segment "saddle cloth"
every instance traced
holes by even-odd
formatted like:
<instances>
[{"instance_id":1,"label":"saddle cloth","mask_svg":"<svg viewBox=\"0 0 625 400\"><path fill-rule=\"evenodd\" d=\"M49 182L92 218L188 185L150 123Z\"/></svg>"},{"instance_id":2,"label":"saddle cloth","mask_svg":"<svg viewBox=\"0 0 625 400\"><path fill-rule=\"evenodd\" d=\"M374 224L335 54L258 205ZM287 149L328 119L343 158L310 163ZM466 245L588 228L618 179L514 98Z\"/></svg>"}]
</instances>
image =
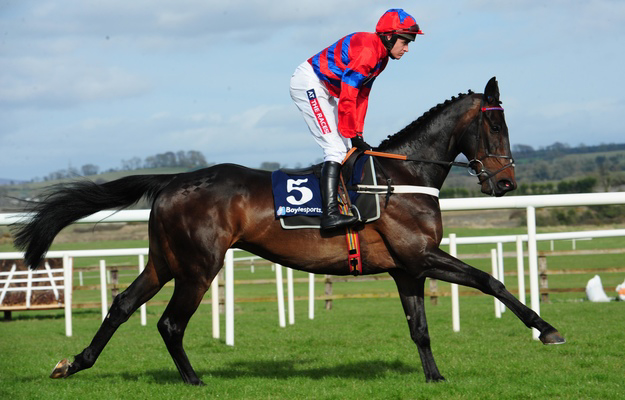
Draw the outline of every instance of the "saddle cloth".
<instances>
[{"instance_id":1,"label":"saddle cloth","mask_svg":"<svg viewBox=\"0 0 625 400\"><path fill-rule=\"evenodd\" d=\"M320 178L321 164L300 170L277 170L272 173L272 184L276 217L280 222L283 229L320 229L320 217L322 213L322 203L320 185ZM365 194L349 191L350 200L359 210L363 223L372 222L380 217L379 194ZM370 156L362 156L354 163L352 176L345 182L347 187L360 184L369 185L377 185L374 163Z\"/></svg>"}]
</instances>

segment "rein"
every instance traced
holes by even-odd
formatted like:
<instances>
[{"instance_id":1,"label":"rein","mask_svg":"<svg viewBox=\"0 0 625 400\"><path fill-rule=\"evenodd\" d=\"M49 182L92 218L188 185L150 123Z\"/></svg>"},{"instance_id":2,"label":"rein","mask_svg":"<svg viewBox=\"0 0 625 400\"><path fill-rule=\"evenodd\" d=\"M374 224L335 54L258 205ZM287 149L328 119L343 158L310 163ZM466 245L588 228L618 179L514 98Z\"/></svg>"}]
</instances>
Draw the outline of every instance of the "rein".
<instances>
[{"instance_id":1,"label":"rein","mask_svg":"<svg viewBox=\"0 0 625 400\"><path fill-rule=\"evenodd\" d=\"M485 152L485 158L500 158L512 161L493 173L485 169L482 160L475 157L468 162L444 161L424 159L413 155L404 155L382 152L371 150L367 150L363 153L376 157L380 157L400 160L405 161L411 161L435 164L442 165L448 167L456 166L466 168L470 175L478 177L480 184L506 169L514 166L514 159L510 156L491 154L486 147ZM481 139L483 115L485 111L504 111L503 107L497 106L483 106L483 99L480 108L480 113L477 127L476 144L476 149L480 148L479 147ZM463 133L458 142L462 141Z\"/></svg>"},{"instance_id":2,"label":"rein","mask_svg":"<svg viewBox=\"0 0 625 400\"><path fill-rule=\"evenodd\" d=\"M401 160L406 161L410 161L430 163L442 165L446 166L450 166L470 167L471 164L467 162L456 162L454 161L450 162L434 160L423 159L415 156L416 155L404 155L389 153L382 152L371 150L367 150L363 153L376 157L380 157Z\"/></svg>"}]
</instances>

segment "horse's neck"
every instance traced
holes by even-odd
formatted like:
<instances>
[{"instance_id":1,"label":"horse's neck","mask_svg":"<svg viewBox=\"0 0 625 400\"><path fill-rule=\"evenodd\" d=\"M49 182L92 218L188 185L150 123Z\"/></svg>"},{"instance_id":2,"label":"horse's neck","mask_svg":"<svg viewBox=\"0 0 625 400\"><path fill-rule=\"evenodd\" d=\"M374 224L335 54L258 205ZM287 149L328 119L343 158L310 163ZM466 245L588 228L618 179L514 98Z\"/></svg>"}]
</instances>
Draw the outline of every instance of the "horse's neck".
<instances>
[{"instance_id":1,"label":"horse's neck","mask_svg":"<svg viewBox=\"0 0 625 400\"><path fill-rule=\"evenodd\" d=\"M415 151L411 153L411 158L424 161L408 161L402 166L410 175L415 185L434 187L440 189L450 170L449 166L442 165L436 162L445 162L450 163L455 159L455 155L451 155L443 145L445 141L440 141L437 143L424 143Z\"/></svg>"},{"instance_id":2,"label":"horse's neck","mask_svg":"<svg viewBox=\"0 0 625 400\"><path fill-rule=\"evenodd\" d=\"M396 163L393 167L402 177L402 181L411 180L412 183L404 182L402 183L440 188L449 172L449 167L428 161L446 162L451 163L460 152L453 137L458 124L458 118L451 118L442 111L430 121L426 127L411 132L403 143L396 143L384 151L400 154L408 155L415 159L426 160L425 162L412 161Z\"/></svg>"}]
</instances>

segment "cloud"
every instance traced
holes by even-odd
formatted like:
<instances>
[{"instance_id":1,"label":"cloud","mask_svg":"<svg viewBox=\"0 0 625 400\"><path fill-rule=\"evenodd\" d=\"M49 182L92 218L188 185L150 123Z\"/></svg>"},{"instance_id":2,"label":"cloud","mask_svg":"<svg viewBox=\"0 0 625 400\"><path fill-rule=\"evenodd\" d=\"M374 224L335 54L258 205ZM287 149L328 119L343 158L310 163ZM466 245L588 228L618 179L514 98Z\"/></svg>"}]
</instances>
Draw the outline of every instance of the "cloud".
<instances>
[{"instance_id":1,"label":"cloud","mask_svg":"<svg viewBox=\"0 0 625 400\"><path fill-rule=\"evenodd\" d=\"M209 161L242 163L253 167L264 161L305 164L321 155L288 95L288 79L297 64L349 32L373 30L379 16L390 6L375 0L264 1L256 0L133 0L19 0L0 4L0 149L15 156L8 165L0 156L0 171L10 171L9 177L27 179L66 167L70 160L75 166L92 162L104 168L119 167L121 160L183 149L203 151ZM622 44L625 38L625 3L611 0L555 0L551 2L478 0L420 3L398 0L391 4L413 14L426 33L415 42L405 60L390 63L373 87L365 132L372 145L398 130L436 104L470 88L480 93L491 75L499 78L511 134L532 145L579 141L570 137L593 131L592 138L599 138L599 133L619 137L617 116L623 113Z\"/></svg>"},{"instance_id":2,"label":"cloud","mask_svg":"<svg viewBox=\"0 0 625 400\"><path fill-rule=\"evenodd\" d=\"M242 110L230 116L212 112L181 114L163 112L143 115L139 113L121 116L89 117L63 124L56 124L48 129L44 123L24 129L18 128L5 136L4 143L22 152L28 147L28 158L17 160L0 159L0 170L11 170L24 161L31 167L43 171L24 178L46 175L50 172L65 168L70 164L77 167L90 163L100 166L102 170L121 167L121 162L135 157L143 158L168 151L195 150L202 152L209 162L232 162L257 168L263 161L275 161L293 166L299 163L307 165L321 156L321 152L309 133L304 122L293 108L280 105L265 105ZM30 146L23 141L24 136L29 138Z\"/></svg>"},{"instance_id":3,"label":"cloud","mask_svg":"<svg viewBox=\"0 0 625 400\"><path fill-rule=\"evenodd\" d=\"M0 73L0 104L8 107L63 108L95 102L139 96L149 91L151 85L145 79L113 66L97 66L78 60L70 58L40 57L26 57L3 62L4 67Z\"/></svg>"},{"instance_id":4,"label":"cloud","mask_svg":"<svg viewBox=\"0 0 625 400\"><path fill-rule=\"evenodd\" d=\"M329 25L340 24L344 27L350 25L350 20L359 25L372 19L369 10L377 3L372 0L345 0L339 3L329 0L321 0L313 2L295 2L284 0L271 1L245 0L218 1L212 0L181 0L177 1L157 0L110 0L104 1L66 0L62 2L49 0L45 1L25 0L13 6L13 12L21 15L21 21L9 21L9 31L16 31L31 37L44 38L80 35L108 36L112 38L122 38L152 46L158 44L162 46L181 45L186 40L194 44L202 40L236 41L242 39L255 42L264 40L279 32L283 32L293 28L318 28L321 20Z\"/></svg>"}]
</instances>

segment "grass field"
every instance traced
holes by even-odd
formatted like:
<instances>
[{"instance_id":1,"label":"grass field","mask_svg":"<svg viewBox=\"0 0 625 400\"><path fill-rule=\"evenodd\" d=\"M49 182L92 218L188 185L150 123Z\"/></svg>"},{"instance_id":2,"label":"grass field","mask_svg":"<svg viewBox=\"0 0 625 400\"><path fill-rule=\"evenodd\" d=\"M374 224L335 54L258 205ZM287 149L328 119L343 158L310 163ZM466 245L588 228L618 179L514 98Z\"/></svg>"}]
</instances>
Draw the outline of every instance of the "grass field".
<instances>
[{"instance_id":1,"label":"grass field","mask_svg":"<svg viewBox=\"0 0 625 400\"><path fill-rule=\"evenodd\" d=\"M0 323L0 396L7 399L66 398L110 399L115 398L185 399L202 398L247 399L465 399L570 398L621 399L625 386L623 378L625 329L622 320L625 302L603 304L567 302L543 305L541 314L567 337L568 343L560 346L545 346L531 339L530 331L507 311L499 321L493 317L491 297L470 297L461 300L461 332L452 333L448 298L428 308L433 350L440 369L448 382L441 384L426 384L414 344L410 341L399 301L395 299L345 300L336 302L333 311L322 311L322 302L317 302L317 317L308 321L304 302L296 303L296 324L285 328L278 328L275 303L242 303L237 305L235 322L236 346L230 347L210 336L210 307L203 304L191 321L185 339L188 354L206 387L189 387L183 385L155 327L161 308L149 307L148 326L142 328L134 315L115 335L93 368L62 380L52 380L47 377L57 360L77 353L88 344L100 321L99 310L78 310L74 316L74 337L64 337L62 312L20 314L16 321Z\"/></svg>"},{"instance_id":2,"label":"grass field","mask_svg":"<svg viewBox=\"0 0 625 400\"><path fill-rule=\"evenodd\" d=\"M324 301L316 301L316 317L313 321L307 319L307 301L296 302L296 324L285 328L278 327L276 302L237 302L235 312L235 347L230 347L211 337L211 310L207 303L201 306L188 327L185 342L188 355L206 387L188 387L183 384L155 326L164 306L148 304L148 327L140 326L138 313L119 329L93 368L64 380L51 380L48 376L56 362L79 352L90 342L101 321L100 309L74 309L73 338L65 337L63 311L15 312L11 322L0 322L0 399L65 398L113 399L175 398L274 399L515 399L519 398L608 399L622 398L624 391L625 302L597 303L584 302L584 293L558 293L551 295L552 304L541 304L541 315L565 336L569 342L560 346L545 346L531 339L531 332L508 310L499 320L494 317L492 297L466 296L460 298L461 331L455 334L451 329L450 298L441 298L437 307L426 303L433 349L439 368L448 381L442 384L426 384L416 349L410 338L399 300L394 298L335 300L332 311L323 310ZM554 257L549 259L549 269L625 267L624 255ZM394 293L393 281L334 283L334 293ZM235 298L275 297L275 284L236 285ZM553 275L549 287L583 287L592 274L582 275ZM270 279L275 276L268 267L257 267L253 275L247 267L237 267L234 279ZM577 248L623 248L623 238L578 241ZM99 301L99 290L75 291L76 302ZM601 274L604 286L613 287L623 281L624 273ZM459 253L487 253L492 245L459 246ZM169 298L172 289L166 287L153 300L161 303ZM491 260L472 260L472 264L489 272ZM510 234L515 230L480 230L481 235ZM108 264L135 264L137 259L109 259ZM296 283L295 296L305 296L308 285ZM515 294L517 277L506 277L506 285ZM77 263L77 268L98 264L94 258ZM94 248L96 243L81 243L64 248ZM555 249L571 249L571 242L555 242ZM122 247L116 242L98 242L97 247ZM515 271L515 260L506 260L506 271ZM459 229L457 235L474 235L476 231ZM125 243L123 247L144 247L142 243ZM323 295L323 285L316 284L316 295ZM539 243L539 249L548 250L549 243ZM447 285L440 282L438 290L447 291ZM514 251L514 245L505 245L504 251ZM129 271L121 283L133 279ZM295 278L307 276L296 271Z\"/></svg>"}]
</instances>

